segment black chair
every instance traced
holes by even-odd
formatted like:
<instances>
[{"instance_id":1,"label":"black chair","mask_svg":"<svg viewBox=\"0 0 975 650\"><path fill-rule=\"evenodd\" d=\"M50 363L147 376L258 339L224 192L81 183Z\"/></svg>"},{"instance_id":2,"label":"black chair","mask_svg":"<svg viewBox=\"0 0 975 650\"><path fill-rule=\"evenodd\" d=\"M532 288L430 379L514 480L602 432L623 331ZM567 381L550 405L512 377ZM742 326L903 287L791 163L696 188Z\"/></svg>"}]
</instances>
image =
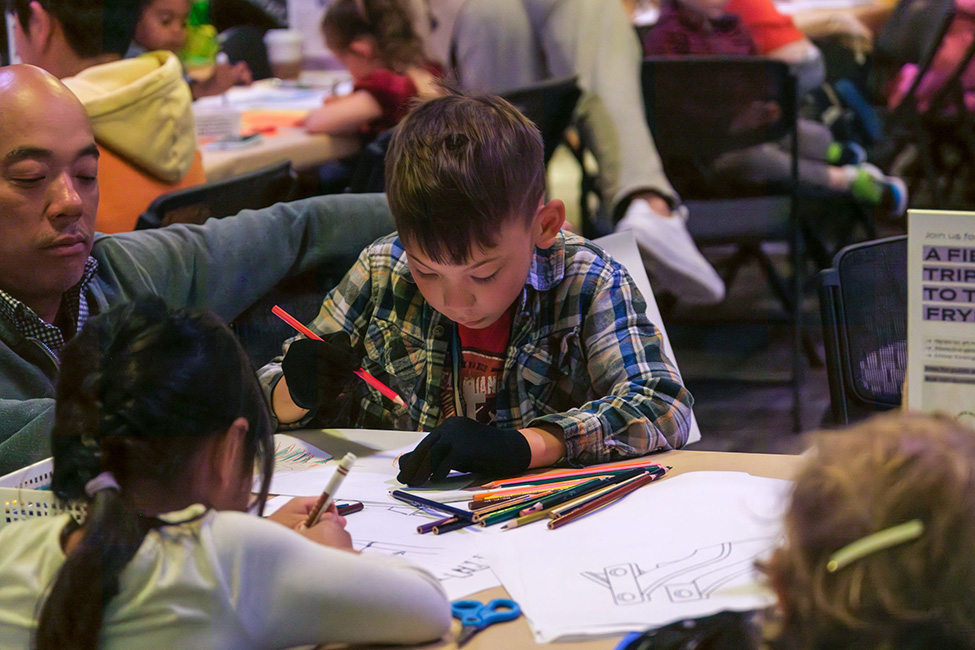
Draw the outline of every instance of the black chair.
<instances>
[{"instance_id":1,"label":"black chair","mask_svg":"<svg viewBox=\"0 0 975 650\"><path fill-rule=\"evenodd\" d=\"M844 425L878 411L888 410L901 405L907 360L907 237L898 236L847 246L836 255L833 267L820 272L818 285L832 413L835 424Z\"/></svg>"},{"instance_id":2,"label":"black chair","mask_svg":"<svg viewBox=\"0 0 975 650\"><path fill-rule=\"evenodd\" d=\"M297 180L290 161L285 160L260 169L223 180L173 191L157 197L139 217L136 226L136 230L161 227L176 223L188 223L199 224L210 218L221 218L233 215L245 209L258 209L293 199Z\"/></svg>"},{"instance_id":3,"label":"black chair","mask_svg":"<svg viewBox=\"0 0 975 650\"><path fill-rule=\"evenodd\" d=\"M500 94L539 127L542 136L544 148L544 160L547 164L571 122L575 107L581 92L576 84L575 77L545 81L534 85L512 90ZM354 193L384 192L384 172L385 156L392 136L393 128L383 132L359 152L347 191Z\"/></svg>"},{"instance_id":4,"label":"black chair","mask_svg":"<svg viewBox=\"0 0 975 650\"><path fill-rule=\"evenodd\" d=\"M267 50L263 38L267 30L253 25L238 25L229 28L219 34L218 40L222 51L226 54L232 64L242 60L247 63L254 80L266 79L274 76L270 66Z\"/></svg>"},{"instance_id":5,"label":"black chair","mask_svg":"<svg viewBox=\"0 0 975 650\"><path fill-rule=\"evenodd\" d=\"M800 429L800 390L803 369L802 360L801 308L806 260L804 239L797 212L798 149L797 144L797 104L794 78L785 63L757 57L680 56L647 58L642 65L642 80L647 120L666 172L690 212L689 231L701 250L717 246L736 251L718 270L730 286L742 264L752 259L758 262L771 289L783 307L795 334L791 377L794 429ZM791 182L779 187L768 185L751 187L725 180L715 173L712 163L719 154L763 143L777 142L790 139ZM788 251L788 270L783 274L766 250L769 243L785 244Z\"/></svg>"},{"instance_id":6,"label":"black chair","mask_svg":"<svg viewBox=\"0 0 975 650\"><path fill-rule=\"evenodd\" d=\"M581 92L576 83L576 77L571 77L547 80L536 84L499 93L505 99L536 124L541 132L545 151L544 160L547 165L555 149L561 142L565 131L571 123Z\"/></svg>"}]
</instances>

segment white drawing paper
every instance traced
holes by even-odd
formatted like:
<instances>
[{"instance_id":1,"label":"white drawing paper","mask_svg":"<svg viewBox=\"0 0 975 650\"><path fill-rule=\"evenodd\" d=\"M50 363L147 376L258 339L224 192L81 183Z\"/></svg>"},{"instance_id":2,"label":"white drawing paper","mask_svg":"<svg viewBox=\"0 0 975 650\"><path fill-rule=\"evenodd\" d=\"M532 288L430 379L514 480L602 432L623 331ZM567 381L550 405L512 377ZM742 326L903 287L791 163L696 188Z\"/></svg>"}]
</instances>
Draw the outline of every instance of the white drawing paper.
<instances>
[{"instance_id":1,"label":"white drawing paper","mask_svg":"<svg viewBox=\"0 0 975 650\"><path fill-rule=\"evenodd\" d=\"M624 501L552 531L541 522L476 538L481 552L513 598L520 603L539 642L616 634L647 629L685 618L698 617L726 609L745 610L767 606L774 601L771 592L763 586L754 567L756 560L767 556L781 541L781 518L790 482L734 472L692 472L645 486L626 497Z\"/></svg>"}]
</instances>

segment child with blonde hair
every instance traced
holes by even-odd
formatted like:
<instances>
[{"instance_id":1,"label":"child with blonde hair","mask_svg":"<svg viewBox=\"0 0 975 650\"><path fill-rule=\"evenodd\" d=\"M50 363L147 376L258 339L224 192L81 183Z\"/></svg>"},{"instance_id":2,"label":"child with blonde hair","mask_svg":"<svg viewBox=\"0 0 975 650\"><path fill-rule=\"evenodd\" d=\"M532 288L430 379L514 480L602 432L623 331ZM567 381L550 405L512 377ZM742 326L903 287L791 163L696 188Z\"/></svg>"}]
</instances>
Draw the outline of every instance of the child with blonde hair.
<instances>
[{"instance_id":1,"label":"child with blonde hair","mask_svg":"<svg viewBox=\"0 0 975 650\"><path fill-rule=\"evenodd\" d=\"M949 417L900 412L879 415L841 431L818 434L808 460L797 476L784 522L785 542L762 568L778 598L777 608L764 619L756 612L728 612L647 632L622 647L626 650L667 650L702 646L713 650L767 647L785 650L975 650L975 589L972 585L975 564L975 431Z\"/></svg>"}]
</instances>

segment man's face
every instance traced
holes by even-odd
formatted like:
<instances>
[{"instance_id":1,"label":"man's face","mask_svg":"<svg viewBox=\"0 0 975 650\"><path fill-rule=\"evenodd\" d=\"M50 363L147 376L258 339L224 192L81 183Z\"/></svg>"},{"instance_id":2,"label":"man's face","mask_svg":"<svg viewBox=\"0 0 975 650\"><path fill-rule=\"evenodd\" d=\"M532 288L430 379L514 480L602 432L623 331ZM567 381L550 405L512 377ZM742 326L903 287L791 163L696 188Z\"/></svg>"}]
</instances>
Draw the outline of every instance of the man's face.
<instances>
[{"instance_id":1,"label":"man's face","mask_svg":"<svg viewBox=\"0 0 975 650\"><path fill-rule=\"evenodd\" d=\"M32 307L42 301L59 300L62 293L79 281L92 246L98 198L97 165L98 153L87 117L79 104L63 94L52 93L40 83L24 82L0 88L0 288Z\"/></svg>"},{"instance_id":2,"label":"man's face","mask_svg":"<svg viewBox=\"0 0 975 650\"><path fill-rule=\"evenodd\" d=\"M432 307L453 321L473 329L482 329L496 322L513 303L524 287L534 255L535 239L531 228L518 219L510 219L503 225L495 246L488 248L473 247L471 258L461 265L442 264L432 260L421 250L404 242L411 274L423 296Z\"/></svg>"}]
</instances>

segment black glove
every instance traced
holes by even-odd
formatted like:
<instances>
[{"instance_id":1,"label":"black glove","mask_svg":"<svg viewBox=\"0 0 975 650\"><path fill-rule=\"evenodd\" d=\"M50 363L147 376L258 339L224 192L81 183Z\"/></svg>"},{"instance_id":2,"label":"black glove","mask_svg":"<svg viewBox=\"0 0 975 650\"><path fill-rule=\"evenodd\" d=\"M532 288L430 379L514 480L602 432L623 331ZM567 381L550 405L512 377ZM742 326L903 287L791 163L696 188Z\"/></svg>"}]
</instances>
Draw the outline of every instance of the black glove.
<instances>
[{"instance_id":1,"label":"black glove","mask_svg":"<svg viewBox=\"0 0 975 650\"><path fill-rule=\"evenodd\" d=\"M324 335L322 341L311 339L297 339L290 346L281 364L291 398L297 406L310 410L317 410L319 406L336 401L355 378L354 371L361 367L361 357L353 350L348 333L343 331Z\"/></svg>"},{"instance_id":2,"label":"black glove","mask_svg":"<svg viewBox=\"0 0 975 650\"><path fill-rule=\"evenodd\" d=\"M429 479L434 482L442 481L451 469L481 474L491 477L515 475L528 469L531 459L531 450L527 440L518 430L497 428L463 417L450 417L430 432L413 451L402 456L399 461L400 471L396 479L412 487L420 486Z\"/></svg>"}]
</instances>

